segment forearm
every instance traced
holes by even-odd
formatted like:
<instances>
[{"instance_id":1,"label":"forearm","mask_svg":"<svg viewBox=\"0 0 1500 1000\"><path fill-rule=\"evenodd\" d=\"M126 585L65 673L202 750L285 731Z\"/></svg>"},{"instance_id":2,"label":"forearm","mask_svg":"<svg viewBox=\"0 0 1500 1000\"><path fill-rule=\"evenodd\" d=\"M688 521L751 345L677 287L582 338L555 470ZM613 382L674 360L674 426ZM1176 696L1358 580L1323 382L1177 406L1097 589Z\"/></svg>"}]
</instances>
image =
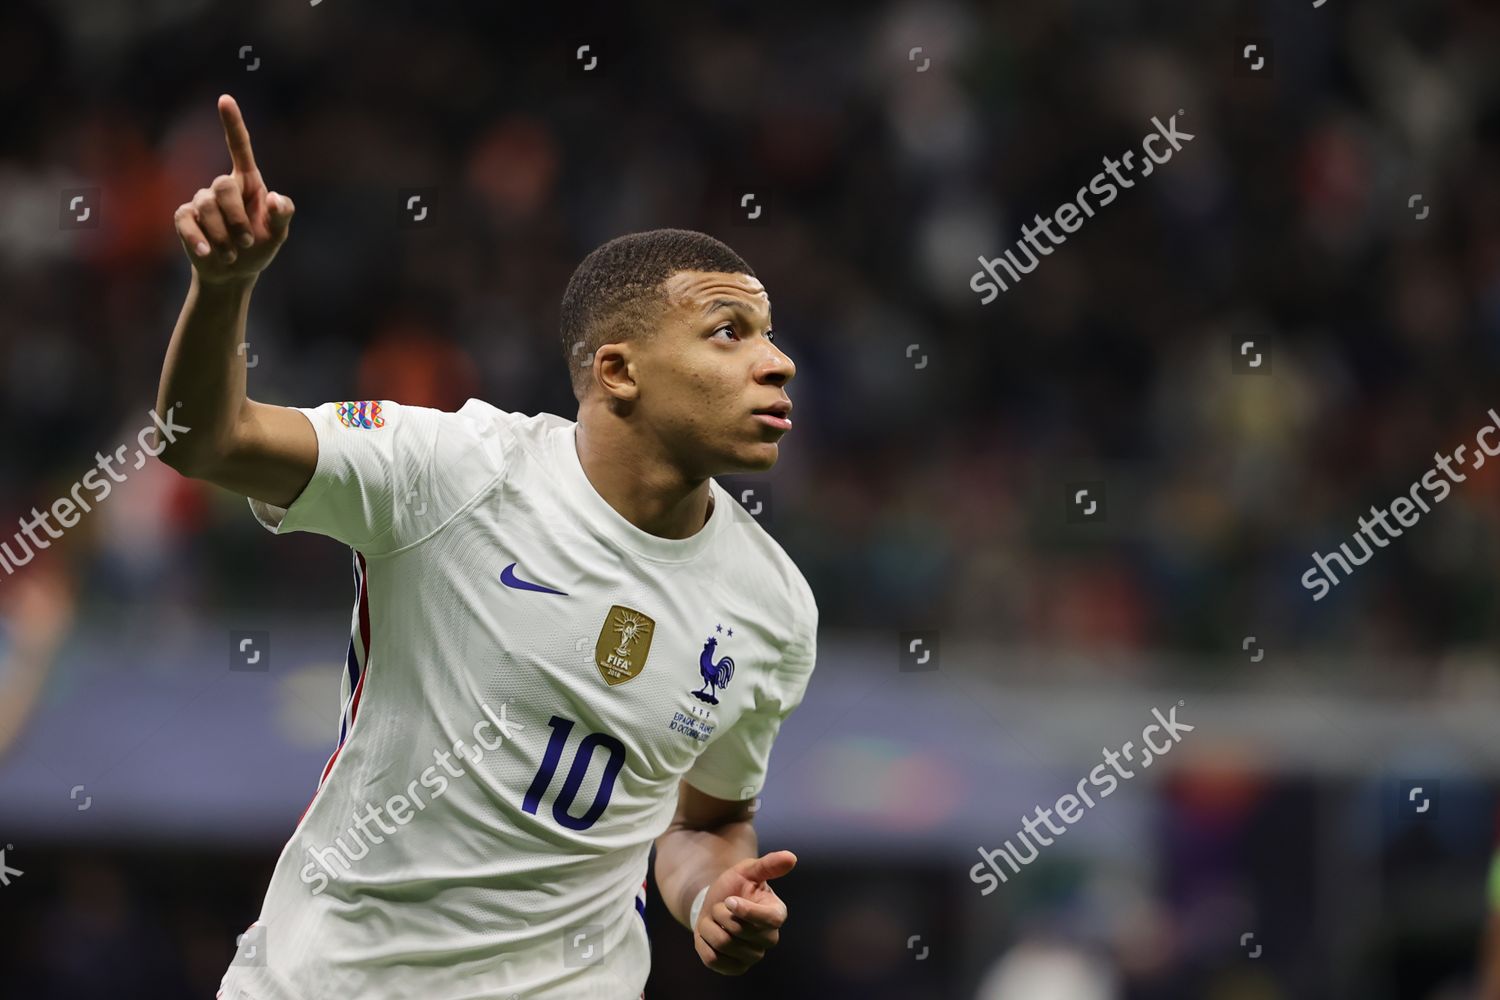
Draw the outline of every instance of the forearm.
<instances>
[{"instance_id":1,"label":"forearm","mask_svg":"<svg viewBox=\"0 0 1500 1000\"><path fill-rule=\"evenodd\" d=\"M696 894L732 866L758 854L758 839L752 824L746 821L728 823L712 829L693 829L674 824L657 839L655 870L657 883L668 910L681 925L688 926L691 907Z\"/></svg>"},{"instance_id":2,"label":"forearm","mask_svg":"<svg viewBox=\"0 0 1500 1000\"><path fill-rule=\"evenodd\" d=\"M163 461L182 470L221 452L246 401L246 352L242 349L254 276L221 283L202 281L196 271L166 353L157 400L157 412L165 415L168 409L176 406L175 419L193 429L163 452Z\"/></svg>"}]
</instances>

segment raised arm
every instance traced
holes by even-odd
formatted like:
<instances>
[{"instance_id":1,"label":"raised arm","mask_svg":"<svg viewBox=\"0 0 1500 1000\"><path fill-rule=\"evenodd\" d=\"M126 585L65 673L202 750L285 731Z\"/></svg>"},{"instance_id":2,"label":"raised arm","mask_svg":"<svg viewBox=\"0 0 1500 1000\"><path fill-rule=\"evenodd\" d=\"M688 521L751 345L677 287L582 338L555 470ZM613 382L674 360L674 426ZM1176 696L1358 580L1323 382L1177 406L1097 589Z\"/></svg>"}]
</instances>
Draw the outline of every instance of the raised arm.
<instances>
[{"instance_id":1,"label":"raised arm","mask_svg":"<svg viewBox=\"0 0 1500 1000\"><path fill-rule=\"evenodd\" d=\"M295 409L256 402L247 398L245 326L253 285L286 240L295 208L289 197L268 191L253 158L248 131L235 100L227 94L219 97L218 108L232 162L232 172L218 177L175 211L175 227L192 266L191 285L166 353L157 401L157 412L189 429L164 448L160 459L184 475L212 482L233 492L284 507L290 506L313 476L318 456L317 437L308 419Z\"/></svg>"}]
</instances>

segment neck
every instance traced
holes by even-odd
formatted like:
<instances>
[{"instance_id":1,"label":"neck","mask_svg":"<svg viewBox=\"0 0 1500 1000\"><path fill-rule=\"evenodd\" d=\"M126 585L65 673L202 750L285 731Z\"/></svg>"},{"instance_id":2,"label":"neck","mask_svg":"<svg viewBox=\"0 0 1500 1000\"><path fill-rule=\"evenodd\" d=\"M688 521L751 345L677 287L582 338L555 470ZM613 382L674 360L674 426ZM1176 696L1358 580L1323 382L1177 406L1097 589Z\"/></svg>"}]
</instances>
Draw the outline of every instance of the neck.
<instances>
[{"instance_id":1,"label":"neck","mask_svg":"<svg viewBox=\"0 0 1500 1000\"><path fill-rule=\"evenodd\" d=\"M668 539L686 539L703 529L713 505L709 478L690 477L653 441L632 433L624 422L609 416L585 423L581 411L576 434L576 450L584 473L598 494L629 522L649 534Z\"/></svg>"}]
</instances>

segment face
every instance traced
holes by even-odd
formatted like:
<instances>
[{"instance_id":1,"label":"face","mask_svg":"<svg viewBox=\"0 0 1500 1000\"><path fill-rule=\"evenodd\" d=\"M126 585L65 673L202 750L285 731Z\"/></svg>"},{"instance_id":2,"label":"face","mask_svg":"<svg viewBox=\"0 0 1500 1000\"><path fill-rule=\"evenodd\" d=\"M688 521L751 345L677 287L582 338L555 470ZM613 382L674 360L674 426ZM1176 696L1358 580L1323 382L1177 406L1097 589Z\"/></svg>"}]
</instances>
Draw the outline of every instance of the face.
<instances>
[{"instance_id":1,"label":"face","mask_svg":"<svg viewBox=\"0 0 1500 1000\"><path fill-rule=\"evenodd\" d=\"M632 370L635 413L684 468L702 476L770 470L778 458L778 443L791 427L786 383L795 376L795 364L775 345L768 296L759 279L741 273L682 271L671 275L663 284L667 304L655 337L617 345Z\"/></svg>"}]
</instances>

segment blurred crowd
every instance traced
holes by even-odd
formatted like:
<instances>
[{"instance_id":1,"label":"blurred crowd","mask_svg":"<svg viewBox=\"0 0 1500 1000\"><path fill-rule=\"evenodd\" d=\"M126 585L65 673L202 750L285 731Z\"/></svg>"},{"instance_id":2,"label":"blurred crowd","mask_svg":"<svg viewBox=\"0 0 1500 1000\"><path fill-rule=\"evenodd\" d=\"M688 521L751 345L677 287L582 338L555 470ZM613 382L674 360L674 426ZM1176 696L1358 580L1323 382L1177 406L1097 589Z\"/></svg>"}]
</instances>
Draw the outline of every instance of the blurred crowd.
<instances>
[{"instance_id":1,"label":"blurred crowd","mask_svg":"<svg viewBox=\"0 0 1500 1000\"><path fill-rule=\"evenodd\" d=\"M974 637L1084 650L1233 652L1250 625L1285 647L1432 658L1494 639L1500 478L1483 470L1398 543L1317 604L1299 581L1311 555L1348 539L1350 525L1430 466L1433 453L1470 438L1498 401L1489 375L1500 351L1500 10L1478 0L1257 10L1230 4L891 4L776 11L737 1L687 6L653 3L573 23L562 11L503 11L504 4L439 20L411 2L355 11L292 4L257 11L252 27L200 2L155 5L129 16L101 0L8 4L0 18L0 416L17 434L0 462L0 507L7 523L63 494L99 453L133 439L150 406L190 269L173 232L172 211L229 166L213 101L229 91L242 103L263 174L300 207L286 248L257 286L249 320L250 392L258 400L310 406L332 398L387 398L453 409L477 395L505 409L577 415L567 386L556 308L569 273L591 248L619 233L669 225L700 229L723 238L766 282L781 344L799 365L790 389L799 418L771 475L772 529L811 578L827 625L937 627ZM266 539L241 501L150 462L64 542L88 608L157 603L163 615L245 604L344 605L328 587L343 567L325 543ZM1013 245L1035 213L1048 214L1098 171L1100 157L1137 145L1153 117L1174 114L1197 138L1154 176L1139 180L1034 271L988 306L968 286L977 259ZM1070 486L1103 483L1103 521L1070 518ZM406 224L401 192L429 191L435 209L426 225ZM63 192L97 198L93 227L70 224ZM1268 363L1258 371L1236 370L1237 344L1265 346ZM1272 57L1254 72L1239 52L1246 38ZM747 191L766 205L752 222L738 210ZM583 43L599 58L592 72L574 56Z\"/></svg>"},{"instance_id":2,"label":"blurred crowd","mask_svg":"<svg viewBox=\"0 0 1500 1000\"><path fill-rule=\"evenodd\" d=\"M745 256L769 290L779 345L794 358L796 422L769 483L769 527L810 577L826 629L924 629L1109 659L1116 654L1198 663L1241 653L1241 638L1360 664L1406 660L1416 676L1485 657L1500 633L1500 478L1490 465L1318 603L1300 581L1313 553L1333 551L1372 505L1383 506L1490 418L1500 335L1500 7L1482 0L1275 4L1102 1L797 5L785 11L746 0L618 5L594 12L485 3L440 17L422 3L263 5L252 12L196 0L139 4L18 1L0 11L0 417L13 434L0 462L0 541L148 423L165 348L190 280L172 212L229 166L214 99L226 91L240 101L266 182L297 201L291 239L255 289L248 330L251 396L290 406L369 397L454 409L476 396L508 410L576 415L557 329L558 300L581 257L616 234L668 226L709 231ZM241 500L148 461L37 562L0 578L10 628L0 634L0 745L40 695L50 654L73 618L160 630L253 610L326 612L335 632L351 598L346 557L324 538L269 538ZM55 868L40 922L11 909L4 925L29 996L92 995L127 969L166 996L197 995L222 972L228 936L260 898L267 857L149 862L188 888L130 876L128 853ZM1254 855L1269 914L1303 907L1276 845L1316 832L1251 821L1246 813L1162 826L1177 865L1152 888L1152 913L1110 973L1008 925L994 940L1033 942L984 978L983 996L1126 997L1330 995L1306 948L1305 988L1284 991L1185 944L1207 903L1173 881L1218 889ZM1196 137L987 306L969 284L979 256L995 257L1165 117ZM1356 996L1437 996L1472 960L1372 917ZM821 996L952 996L954 986L868 979L870 954L845 913L815 945L822 956L766 975L822 975ZM1090 519L1069 505L1082 483L1104 502ZM401 214L413 190L433 207L420 226ZM143 926L146 896L170 926ZM1247 342L1265 363L1244 367Z\"/></svg>"}]
</instances>

